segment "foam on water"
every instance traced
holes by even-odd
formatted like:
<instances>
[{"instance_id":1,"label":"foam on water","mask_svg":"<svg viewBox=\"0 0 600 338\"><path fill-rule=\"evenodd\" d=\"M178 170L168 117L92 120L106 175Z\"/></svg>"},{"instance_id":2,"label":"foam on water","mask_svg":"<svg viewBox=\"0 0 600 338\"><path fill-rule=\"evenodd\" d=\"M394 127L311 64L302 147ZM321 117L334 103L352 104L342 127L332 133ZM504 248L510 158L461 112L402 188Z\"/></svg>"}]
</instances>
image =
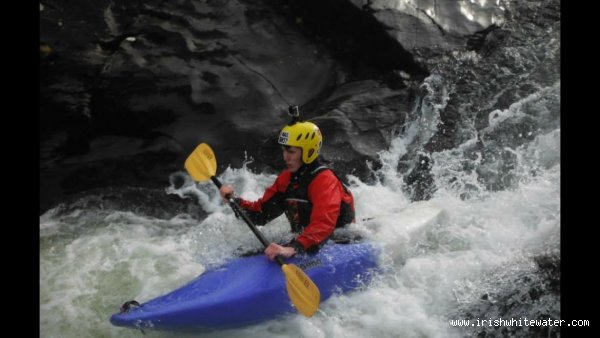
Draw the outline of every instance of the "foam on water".
<instances>
[{"instance_id":1,"label":"foam on water","mask_svg":"<svg viewBox=\"0 0 600 338\"><path fill-rule=\"evenodd\" d=\"M535 268L530 257L541 252L558 250L560 215L560 164L547 150L554 148L561 130L555 129L514 150L523 161L521 167L536 168L535 176L527 175L533 171L521 170L520 183L512 190L487 192L461 199L461 190L443 179L453 162L451 153L434 155L441 168L434 169L439 186L434 198L425 202L410 203L394 179L372 185L365 184L355 177L350 177L351 188L356 196L359 222L351 226L384 246L382 260L387 272L378 277L371 286L348 295L335 296L324 303L316 316L309 319L293 315L246 328L215 333L214 337L254 336L381 337L445 337L460 336L460 332L448 325L448 316L457 305L475 301L491 287L485 276L500 270L526 271ZM165 221L119 211L75 211L59 217L51 212L40 217L41 328L45 336L138 336L139 332L112 327L107 319L125 300L134 299L142 302L173 289L192 279L208 266L219 264L243 251L261 248L260 244L242 221L236 219L227 206L221 203L214 187L185 185L178 191L205 196L199 200L210 213L200 224L186 214ZM227 170L219 177L224 183L233 185L241 196L252 199L274 180L274 176L254 173L245 168ZM261 229L268 238L274 240L289 236L285 218L281 217ZM393 147L381 156L394 157L388 152L405 151L403 147ZM391 171L382 175L393 177L393 164L381 169Z\"/></svg>"},{"instance_id":2,"label":"foam on water","mask_svg":"<svg viewBox=\"0 0 600 338\"><path fill-rule=\"evenodd\" d=\"M477 305L483 296L496 294L519 275L536 272L535 256L556 255L560 250L560 118L557 107L560 103L560 83L537 85L535 92L515 101L506 109L489 109L486 127L476 131L474 121L466 119L459 123L464 127L465 141L451 149L428 153L420 151L436 131L450 92L445 74L432 74L422 85L428 94L394 135L389 148L379 153L381 168L372 171L376 181L368 184L353 176L347 177L355 197L358 222L350 227L381 246L383 271L370 286L349 294L334 296L322 304L317 314L310 319L294 314L244 328L207 333L203 337L461 337L465 333L449 325L449 319L464 319L462 309ZM237 219L227 205L223 204L213 183L196 184L183 172L173 174L184 178L183 185L166 187L166 193L195 198L208 214L201 222L184 213L169 219L152 218L127 211L87 207L55 208L40 216L40 331L44 337L140 337L138 331L111 326L108 319L125 301L133 299L143 302L181 286L206 270L246 252L261 249L261 244L242 221ZM415 164L400 162L403 156L416 149L415 153L429 158L434 189L428 201L412 202L403 176L411 170L399 171L399 164L409 168ZM234 186L238 195L251 200L257 199L275 179L274 174L256 173L245 167L228 168L218 175L221 182ZM286 219L282 216L260 229L270 241L288 241L291 237ZM150 337L178 336L182 334L147 332ZM497 104L495 96L489 106Z\"/></svg>"}]
</instances>

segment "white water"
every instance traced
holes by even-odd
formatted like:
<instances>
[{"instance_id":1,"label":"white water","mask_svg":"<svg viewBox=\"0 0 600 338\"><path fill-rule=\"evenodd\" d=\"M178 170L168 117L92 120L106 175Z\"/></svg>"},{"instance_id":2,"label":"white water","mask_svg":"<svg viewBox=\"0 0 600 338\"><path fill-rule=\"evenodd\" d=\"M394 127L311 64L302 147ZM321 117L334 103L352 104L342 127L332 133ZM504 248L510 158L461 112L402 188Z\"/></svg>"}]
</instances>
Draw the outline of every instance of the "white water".
<instances>
[{"instance_id":1,"label":"white water","mask_svg":"<svg viewBox=\"0 0 600 338\"><path fill-rule=\"evenodd\" d=\"M352 226L383 246L382 263L387 270L369 288L346 295L333 297L323 303L318 313L312 318L292 315L244 328L202 335L209 337L460 337L462 333L448 324L450 319L456 319L456 307L477 303L481 295L497 290L503 283L494 276L505 278L535 269L532 256L559 252L560 232L560 129L557 123L544 122L545 132L515 148L503 149L515 155L518 164L512 171L513 184L507 190L489 191L481 184L476 171L463 169L466 162L476 166L481 158L463 155L474 141L469 141L451 150L432 154L434 179L438 189L430 201L414 203L403 193L403 181L395 170L409 143L423 138L422 133L430 133L430 127L420 128L418 118L405 134L394 139L390 148L380 154L384 165L378 173L380 183L369 185L349 176L359 218L379 216L376 220L360 222ZM76 210L65 215L52 210L40 217L40 337L140 337L141 333L135 330L113 327L108 320L124 301L134 299L143 302L186 283L212 265L217 265L234 256L237 252L260 247L258 240L220 201L212 184L195 187L189 180L181 189L168 188L165 193L196 194L209 216L199 224L188 215L183 214L168 220L150 218L124 211L108 210ZM233 185L244 198L255 199L276 176L250 172L245 168L230 169L220 175L221 181ZM269 239L289 238L287 221L282 217L261 229ZM517 103L498 115L489 128L494 128L519 116L521 104ZM410 226L418 223L419 213L415 211L404 219L392 213L405 209L422 210L422 226ZM542 89L539 95L556 95L560 88L555 85L554 90ZM444 211L433 219L427 212L433 208L440 208ZM182 335L147 331L149 337ZM544 106L544 99L537 103L526 97L521 103Z\"/></svg>"}]
</instances>

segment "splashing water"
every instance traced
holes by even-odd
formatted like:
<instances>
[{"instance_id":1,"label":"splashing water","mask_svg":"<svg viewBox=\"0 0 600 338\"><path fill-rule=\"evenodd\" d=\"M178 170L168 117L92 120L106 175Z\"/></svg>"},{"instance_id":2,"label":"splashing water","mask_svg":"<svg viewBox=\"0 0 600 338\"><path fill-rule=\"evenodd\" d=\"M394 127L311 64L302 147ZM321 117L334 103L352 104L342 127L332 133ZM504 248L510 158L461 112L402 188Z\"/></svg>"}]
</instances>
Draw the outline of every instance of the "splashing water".
<instances>
[{"instance_id":1,"label":"splashing water","mask_svg":"<svg viewBox=\"0 0 600 338\"><path fill-rule=\"evenodd\" d=\"M460 68L450 59L425 81L423 102L416 105L406 126L395 133L389 148L379 152L381 167L373 172L376 182L369 184L349 174L350 188L355 196L358 222L350 227L382 246L381 263L384 271L366 288L349 294L334 296L322 304L317 314L311 318L291 315L243 328L206 333L205 337L452 337L475 336L481 332L451 326L450 320L485 314L534 316L544 311L559 315L560 300L548 288L537 302L527 303L512 296L520 289L528 290L532 283L542 284L538 262L540 257L557 257L560 252L560 80L543 66L543 61L553 61L557 45L555 31L549 31L531 39L527 46L505 48L498 58L515 68L490 66L482 71L483 62L469 52L458 56ZM183 179L183 185L166 187L166 193L196 199L208 216L200 221L185 212L165 220L138 214L125 209L85 207L85 203L50 210L40 217L40 333L45 337L140 337L138 331L111 326L109 318L123 302L133 299L143 302L181 286L206 270L242 253L262 248L255 237L221 200L213 183L196 184L184 173L173 173ZM486 88L469 94L459 108L462 120L458 122L463 139L453 148L425 153L431 161L432 197L426 201L412 202L406 183L406 171L397 170L410 153L420 154L440 124L440 112L448 103L448 97L455 94L455 83L470 77L459 72L474 69L482 74L493 68L498 73L496 78L472 80L473 88ZM228 168L218 175L222 183L234 186L238 195L251 200L257 199L276 177L271 173L254 173L245 166L241 168ZM260 229L269 240L290 240L289 226L283 216ZM145 332L150 337L179 337L183 334ZM503 313L498 304L507 301L514 312ZM509 86L519 86L512 97L507 94ZM517 35L522 27L508 27ZM508 97L511 104L500 105Z\"/></svg>"},{"instance_id":2,"label":"splashing water","mask_svg":"<svg viewBox=\"0 0 600 338\"><path fill-rule=\"evenodd\" d=\"M405 151L401 136L394 140L390 149L381 153L382 162L387 163L380 169L383 181L371 186L350 176L351 189L355 195L359 219L375 217L380 220L359 222L351 226L384 246L382 261L388 271L377 278L368 289L343 296L335 296L323 304L317 315L309 320L300 316L290 316L246 328L215 333L219 337L247 335L260 336L342 336L347 337L378 336L461 336L460 332L448 324L449 316L457 305L471 304L494 287L487 276L510 268L516 273L535 270L531 258L536 254L558 251L560 215L560 170L558 144L560 129L556 128L513 150L518 162L514 169L518 180L510 190L489 191L479 181L476 173L455 169L466 161L478 166L481 157L467 158L461 149L470 147L471 141L453 150L433 154L434 162L433 172L438 189L431 201L414 203L403 193L401 179L393 168ZM144 301L182 285L211 266L220 264L238 253L261 247L259 242L219 199L216 189L209 184L196 186L190 181L178 189L170 187L169 193L195 194L210 216L199 222L185 214L166 220L140 216L129 212L78 210L65 214L47 213L40 218L41 326L44 336L134 336L140 333L110 326L108 318L125 299ZM242 197L255 200L276 176L254 173L244 167L239 169L228 168L219 177L224 183L233 185ZM261 229L270 240L289 236L285 219L281 217ZM407 209L422 210L421 222L411 229L396 213ZM444 210L441 214L430 214L433 209Z\"/></svg>"}]
</instances>

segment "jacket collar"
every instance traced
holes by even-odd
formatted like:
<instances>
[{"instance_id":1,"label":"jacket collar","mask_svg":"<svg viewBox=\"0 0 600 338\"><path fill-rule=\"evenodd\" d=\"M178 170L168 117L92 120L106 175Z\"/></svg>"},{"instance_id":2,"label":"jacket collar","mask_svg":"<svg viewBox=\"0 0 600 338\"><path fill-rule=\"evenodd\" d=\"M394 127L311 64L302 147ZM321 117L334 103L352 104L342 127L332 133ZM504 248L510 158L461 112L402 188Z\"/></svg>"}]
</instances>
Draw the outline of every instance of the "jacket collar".
<instances>
[{"instance_id":1,"label":"jacket collar","mask_svg":"<svg viewBox=\"0 0 600 338\"><path fill-rule=\"evenodd\" d=\"M308 175L315 169L321 166L322 165L318 159L316 159L316 160L309 164L308 165L304 164L294 173L292 173L292 175L291 180L294 182L298 181L298 180L306 175Z\"/></svg>"}]
</instances>

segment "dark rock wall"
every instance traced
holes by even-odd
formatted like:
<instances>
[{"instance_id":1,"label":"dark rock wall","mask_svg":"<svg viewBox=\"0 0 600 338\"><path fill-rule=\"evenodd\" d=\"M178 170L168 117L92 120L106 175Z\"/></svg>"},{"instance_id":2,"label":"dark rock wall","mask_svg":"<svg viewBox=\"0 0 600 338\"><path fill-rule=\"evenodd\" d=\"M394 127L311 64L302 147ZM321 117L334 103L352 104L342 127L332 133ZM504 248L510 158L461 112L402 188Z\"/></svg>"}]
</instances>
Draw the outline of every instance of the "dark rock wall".
<instances>
[{"instance_id":1,"label":"dark rock wall","mask_svg":"<svg viewBox=\"0 0 600 338\"><path fill-rule=\"evenodd\" d=\"M275 172L281 169L280 153L274 141L279 130L288 119L284 112L289 104L300 104L304 118L313 120L323 128L325 142L322 154L342 175L352 173L364 179L369 179L365 160L378 161L377 152L388 147L393 131L402 126L414 105L423 95L420 85L437 61L450 50L463 48L471 38L471 48L483 48L481 41L470 36L475 30L489 28L481 23L459 24L464 21L450 1L437 9L437 16L427 8L389 8L376 1L260 1L256 0L218 1L98 1L85 2L45 1L40 4L40 213L76 192L103 187L129 186L161 189L168 185L169 174L183 169L183 161L199 142L208 142L217 153L219 166L241 166L245 151L253 158L252 169ZM445 112L446 134L454 132L452 116ZM439 145L450 146L456 143L452 136L440 137Z\"/></svg>"}]
</instances>

